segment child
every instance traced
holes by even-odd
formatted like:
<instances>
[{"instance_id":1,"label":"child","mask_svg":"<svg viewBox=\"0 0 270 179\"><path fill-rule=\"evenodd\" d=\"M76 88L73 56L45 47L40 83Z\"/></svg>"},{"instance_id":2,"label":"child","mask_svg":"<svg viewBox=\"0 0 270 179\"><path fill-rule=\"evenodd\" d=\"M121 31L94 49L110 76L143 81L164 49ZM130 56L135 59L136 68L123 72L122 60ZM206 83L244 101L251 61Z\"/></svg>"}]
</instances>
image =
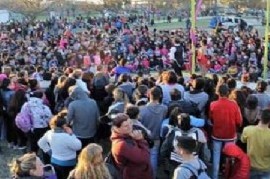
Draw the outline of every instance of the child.
<instances>
[{"instance_id":1,"label":"child","mask_svg":"<svg viewBox=\"0 0 270 179\"><path fill-rule=\"evenodd\" d=\"M184 162L175 169L173 179L189 179L194 177L196 178L200 178L209 179L209 178L206 172L207 168L207 166L200 159L195 157L193 153L196 149L197 145L195 140L191 137L183 136L177 138L178 144L177 143L176 149L177 153L183 157L184 161Z\"/></svg>"}]
</instances>

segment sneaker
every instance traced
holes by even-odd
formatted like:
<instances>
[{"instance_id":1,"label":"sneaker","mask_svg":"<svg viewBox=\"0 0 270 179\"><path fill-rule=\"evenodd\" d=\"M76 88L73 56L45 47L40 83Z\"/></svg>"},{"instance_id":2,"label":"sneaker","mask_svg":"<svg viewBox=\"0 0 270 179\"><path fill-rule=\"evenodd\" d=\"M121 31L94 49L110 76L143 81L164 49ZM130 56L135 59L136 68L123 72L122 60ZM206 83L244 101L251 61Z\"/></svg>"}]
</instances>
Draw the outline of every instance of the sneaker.
<instances>
[{"instance_id":1,"label":"sneaker","mask_svg":"<svg viewBox=\"0 0 270 179\"><path fill-rule=\"evenodd\" d=\"M24 146L18 146L17 149L20 150L24 150L28 147Z\"/></svg>"}]
</instances>

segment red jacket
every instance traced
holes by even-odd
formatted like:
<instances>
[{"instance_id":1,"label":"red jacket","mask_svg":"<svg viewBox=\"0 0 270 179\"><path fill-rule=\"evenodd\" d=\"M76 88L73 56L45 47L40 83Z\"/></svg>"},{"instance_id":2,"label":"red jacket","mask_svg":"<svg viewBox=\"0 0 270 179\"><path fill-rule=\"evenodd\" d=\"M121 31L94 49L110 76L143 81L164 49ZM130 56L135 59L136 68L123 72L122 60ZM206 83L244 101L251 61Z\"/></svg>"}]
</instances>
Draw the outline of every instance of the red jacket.
<instances>
[{"instance_id":1,"label":"red jacket","mask_svg":"<svg viewBox=\"0 0 270 179\"><path fill-rule=\"evenodd\" d=\"M128 136L124 136L112 131L111 139L112 141L112 154L118 167L119 167L123 176L123 179L136 179L140 178L145 179L152 179L153 177L152 173L152 169L150 161L150 153L147 142L144 140L137 141Z\"/></svg>"},{"instance_id":2,"label":"red jacket","mask_svg":"<svg viewBox=\"0 0 270 179\"><path fill-rule=\"evenodd\" d=\"M228 179L249 179L250 175L250 161L248 155L243 152L238 146L233 143L227 143L223 149L223 153L229 158L234 158L234 163L233 165L229 164L232 162L228 162L225 167L225 178Z\"/></svg>"},{"instance_id":3,"label":"red jacket","mask_svg":"<svg viewBox=\"0 0 270 179\"><path fill-rule=\"evenodd\" d=\"M210 117L211 122L212 120L213 127L212 132L212 136L213 138L222 139L235 139L236 137L236 133L237 127L241 126L242 122L242 117L241 112L236 102L229 100L230 99L220 97L219 100L215 101L210 104L210 113L209 111Z\"/></svg>"}]
</instances>

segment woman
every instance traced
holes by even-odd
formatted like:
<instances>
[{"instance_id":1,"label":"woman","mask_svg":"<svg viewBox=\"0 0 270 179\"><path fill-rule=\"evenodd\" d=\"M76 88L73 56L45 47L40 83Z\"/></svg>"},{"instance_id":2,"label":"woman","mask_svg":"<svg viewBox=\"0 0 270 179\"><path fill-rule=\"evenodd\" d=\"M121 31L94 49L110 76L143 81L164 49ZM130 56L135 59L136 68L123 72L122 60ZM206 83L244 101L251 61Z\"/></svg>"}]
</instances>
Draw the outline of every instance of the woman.
<instances>
[{"instance_id":1,"label":"woman","mask_svg":"<svg viewBox=\"0 0 270 179\"><path fill-rule=\"evenodd\" d=\"M31 122L31 131L28 136L28 140L30 141L30 151L34 152L38 152L39 149L37 143L38 141L46 132L48 130L49 122L51 119L52 115L51 111L48 106L44 105L43 102L42 98L44 93L40 91L37 91L30 93L31 97L30 95L29 101L28 101L22 106L20 114L21 113L22 113L27 116L30 116Z\"/></svg>"},{"instance_id":2,"label":"woman","mask_svg":"<svg viewBox=\"0 0 270 179\"><path fill-rule=\"evenodd\" d=\"M107 94L105 88L109 83L109 77L104 71L103 73L103 68L100 64L98 67L97 65L97 71L93 79L93 93L92 95L95 100L99 102L100 101L102 101Z\"/></svg>"},{"instance_id":3,"label":"woman","mask_svg":"<svg viewBox=\"0 0 270 179\"><path fill-rule=\"evenodd\" d=\"M206 75L208 70L209 62L207 58L207 40L205 39L204 38L201 42L201 46L198 50L198 54L197 57L199 65L201 72L201 74L204 78L205 76Z\"/></svg>"},{"instance_id":4,"label":"woman","mask_svg":"<svg viewBox=\"0 0 270 179\"><path fill-rule=\"evenodd\" d=\"M64 104L60 102L64 100L60 99L61 98L59 94L61 89L63 89L63 87L67 79L68 78L64 75L63 75L59 77L57 81L57 85L56 83L53 93L54 93L55 102L54 100L55 105L54 112L53 110L54 114L56 111L56 113L62 110L61 109L63 106L60 105Z\"/></svg>"},{"instance_id":5,"label":"woman","mask_svg":"<svg viewBox=\"0 0 270 179\"><path fill-rule=\"evenodd\" d=\"M10 103L8 107L8 113L12 122L13 132L12 131L13 138L12 136L13 140L14 148L17 148L18 145L18 149L25 149L26 147L27 139L24 132L19 129L15 124L15 119L17 114L20 112L23 105L27 100L25 91L21 89L17 91L16 91L14 95L11 98Z\"/></svg>"},{"instance_id":6,"label":"woman","mask_svg":"<svg viewBox=\"0 0 270 179\"><path fill-rule=\"evenodd\" d=\"M261 112L261 108L258 105L258 101L257 97L253 95L249 95L246 100L246 105L244 109L244 113L243 116L245 120L243 122L243 127L246 127L248 125L253 125L257 124L260 119Z\"/></svg>"},{"instance_id":7,"label":"woman","mask_svg":"<svg viewBox=\"0 0 270 179\"><path fill-rule=\"evenodd\" d=\"M35 179L35 178L40 179L45 178L44 175L44 166L39 157L37 157L35 153L27 153L29 154L25 154L21 157L13 161L13 162L10 169L11 173L12 174L14 179L32 178Z\"/></svg>"},{"instance_id":8,"label":"woman","mask_svg":"<svg viewBox=\"0 0 270 179\"><path fill-rule=\"evenodd\" d=\"M44 135L38 142L39 147L46 153L52 154L51 155L51 163L54 167L55 168L58 179L66 179L68 176L70 171L75 167L76 163L76 151L80 150L82 146L80 140L76 138L71 129L71 128L67 127L67 118L66 120L67 112L63 111L58 114L58 115L54 116L50 122L50 124L51 130L47 131Z\"/></svg>"},{"instance_id":9,"label":"woman","mask_svg":"<svg viewBox=\"0 0 270 179\"><path fill-rule=\"evenodd\" d=\"M167 72L163 72L162 76L162 80L163 84L160 85L161 89L162 89L163 95L162 103L166 105L169 104L169 103L171 100L170 94L171 90L176 89L180 91L181 93L181 98L185 97L184 96L184 87L181 85L177 83L177 77L175 73L176 72L170 71L165 71Z\"/></svg>"},{"instance_id":10,"label":"woman","mask_svg":"<svg viewBox=\"0 0 270 179\"><path fill-rule=\"evenodd\" d=\"M172 126L169 130L165 140L164 141L161 147L160 155L162 160L168 165L165 167L165 171L172 179L173 170L180 164L184 162L183 158L179 155L175 149L176 149L177 145L177 137L182 136L187 136L191 137L198 142L198 146L195 155L199 156L200 157L204 157L204 159L209 160L209 156L210 156L210 152L209 151L208 156L202 156L206 150L208 152L207 144L206 143L207 141L203 131L198 128L192 127L191 124L190 116L186 113L182 113L178 114L176 118L175 117L176 114L182 110L177 110L172 113L174 113L169 122Z\"/></svg>"},{"instance_id":11,"label":"woman","mask_svg":"<svg viewBox=\"0 0 270 179\"><path fill-rule=\"evenodd\" d=\"M118 111L119 113L123 113L126 105L128 102L128 98L124 91L119 88L115 88L113 91L113 96L114 100L113 104L109 107L108 112L109 113L114 110L114 111Z\"/></svg>"},{"instance_id":12,"label":"woman","mask_svg":"<svg viewBox=\"0 0 270 179\"><path fill-rule=\"evenodd\" d=\"M81 151L76 168L70 172L68 179L110 179L112 178L107 167L106 167L102 154L103 150L101 146L97 144L93 143L87 146Z\"/></svg>"},{"instance_id":13,"label":"woman","mask_svg":"<svg viewBox=\"0 0 270 179\"><path fill-rule=\"evenodd\" d=\"M148 144L144 139L141 131L135 130L134 132L133 130L131 121L127 115L122 113L118 113L112 121L112 136L111 134L112 147L111 151L116 164L119 169L121 174L124 179L135 179L139 178L148 179L152 179L153 175L152 168L150 162L150 153L149 149Z\"/></svg>"},{"instance_id":14,"label":"woman","mask_svg":"<svg viewBox=\"0 0 270 179\"><path fill-rule=\"evenodd\" d=\"M59 86L58 84L55 91L56 100L56 104L55 107L54 112L57 113L64 109L65 107L65 100L69 97L69 93L68 91L70 87L75 85L76 84L76 80L72 78L66 78L68 79L63 79L63 84L62 82L60 86L60 82L58 82ZM61 79L63 77L60 77L60 81Z\"/></svg>"},{"instance_id":15,"label":"woman","mask_svg":"<svg viewBox=\"0 0 270 179\"><path fill-rule=\"evenodd\" d=\"M14 147L13 141L14 143L14 136L12 132L13 128L13 124L14 124L10 118L9 114L8 113L8 106L10 102L11 98L14 94L15 93L12 89L11 91L10 80L7 78L6 78L2 81L1 92L0 90L1 97L3 104L3 123L6 128L1 127L4 129L4 131L1 133L5 133L6 132L7 137L8 145L11 149L12 148Z\"/></svg>"},{"instance_id":16,"label":"woman","mask_svg":"<svg viewBox=\"0 0 270 179\"><path fill-rule=\"evenodd\" d=\"M113 71L116 76L115 75L115 79L116 83L118 81L118 77L122 74L127 73L125 74L129 74L131 73L130 69L126 67L126 62L128 62L124 59L122 59L119 61L119 65L113 69Z\"/></svg>"}]
</instances>

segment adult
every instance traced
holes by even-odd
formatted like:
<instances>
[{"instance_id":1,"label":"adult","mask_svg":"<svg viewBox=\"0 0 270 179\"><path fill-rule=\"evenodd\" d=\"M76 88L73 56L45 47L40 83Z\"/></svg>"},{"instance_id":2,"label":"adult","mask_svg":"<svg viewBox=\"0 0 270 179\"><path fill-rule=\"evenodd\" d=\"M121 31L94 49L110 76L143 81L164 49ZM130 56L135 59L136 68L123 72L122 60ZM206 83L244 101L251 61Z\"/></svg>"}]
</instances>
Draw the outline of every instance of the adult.
<instances>
[{"instance_id":1,"label":"adult","mask_svg":"<svg viewBox=\"0 0 270 179\"><path fill-rule=\"evenodd\" d=\"M169 54L170 58L173 62L173 68L175 72L178 76L182 76L182 70L184 63L184 48L180 41L180 39L176 38L175 41L175 43L173 47L171 47Z\"/></svg>"},{"instance_id":2,"label":"adult","mask_svg":"<svg viewBox=\"0 0 270 179\"><path fill-rule=\"evenodd\" d=\"M72 129L67 126L67 122L66 117L67 113L68 112L64 111L58 114L51 119L50 124L51 130L47 131L44 135L38 142L39 147L46 153L50 153L51 157L51 164L53 165L56 172L57 176L58 179L66 179L68 176L70 171L75 167L76 163L76 151L80 150L82 145L80 140L76 138L75 134L74 136Z\"/></svg>"},{"instance_id":3,"label":"adult","mask_svg":"<svg viewBox=\"0 0 270 179\"><path fill-rule=\"evenodd\" d=\"M171 71L165 71L167 72L162 72L164 73L162 79L162 84L158 85L161 87L163 96L162 101L163 104L168 105L171 100L170 92L174 89L180 90L182 99L184 96L184 87L181 85L177 83L177 77L175 72Z\"/></svg>"},{"instance_id":4,"label":"adult","mask_svg":"<svg viewBox=\"0 0 270 179\"><path fill-rule=\"evenodd\" d=\"M99 114L99 110L95 101L89 98L87 94L84 90L79 87L75 87L73 91L71 92L70 97L74 100L69 104L68 109L68 113L67 117L68 123L72 125L72 128L74 133L79 139L82 143L82 148L89 144L94 142L94 137L96 133L98 125Z\"/></svg>"},{"instance_id":5,"label":"adult","mask_svg":"<svg viewBox=\"0 0 270 179\"><path fill-rule=\"evenodd\" d=\"M120 76L120 75L125 73L130 74L130 72L131 72L129 68L126 67L126 65L127 61L125 59L121 59L119 62L118 66L113 69L113 71L115 75L115 81L117 81L119 76Z\"/></svg>"},{"instance_id":6,"label":"adult","mask_svg":"<svg viewBox=\"0 0 270 179\"><path fill-rule=\"evenodd\" d=\"M11 165L11 173L14 179L29 178L43 178L44 176L44 165L38 156L34 153L27 153L29 154L25 154L17 159L13 161L13 162Z\"/></svg>"},{"instance_id":7,"label":"adult","mask_svg":"<svg viewBox=\"0 0 270 179\"><path fill-rule=\"evenodd\" d=\"M261 119L258 125L254 126L249 126L245 127L241 136L241 141L245 143L247 143L247 153L250 158L251 164L251 170L250 177L253 178L267 179L270 178L270 144L269 146L270 132L269 126L270 122L270 109L264 109L263 111L262 109Z\"/></svg>"},{"instance_id":8,"label":"adult","mask_svg":"<svg viewBox=\"0 0 270 179\"><path fill-rule=\"evenodd\" d=\"M228 99L229 92L229 88L226 84L222 84L224 85L219 86L218 90L219 98L217 101L213 101L210 105L210 109L209 116L213 126L212 127L213 150L213 166L212 177L213 179L217 179L218 177L220 162L220 158L222 147L225 144L231 142L235 142L237 135L237 128L241 126L242 122L242 118L241 113L239 107L236 102L232 101Z\"/></svg>"},{"instance_id":9,"label":"adult","mask_svg":"<svg viewBox=\"0 0 270 179\"><path fill-rule=\"evenodd\" d=\"M27 148L26 147L27 141L26 134L22 131L15 125L15 121L16 115L20 112L23 105L27 100L25 91L23 90L17 90L11 98L10 102L8 106L8 113L10 117L11 122L12 120L13 126L12 124L13 129L11 134L12 136L14 148L23 149ZM9 132L11 132L10 130Z\"/></svg>"},{"instance_id":10,"label":"adult","mask_svg":"<svg viewBox=\"0 0 270 179\"><path fill-rule=\"evenodd\" d=\"M266 93L267 89L267 82L263 81L259 81L257 84L257 88L256 89L257 93L253 95L256 96L258 99L258 106L262 109L269 107L270 107L270 96Z\"/></svg>"},{"instance_id":11,"label":"adult","mask_svg":"<svg viewBox=\"0 0 270 179\"><path fill-rule=\"evenodd\" d=\"M79 156L77 165L75 169L71 171L69 176L68 179L84 179L91 178L108 179L112 179L112 177L109 170L104 162L102 154L103 150L101 146L97 144L93 143L88 145L81 151L81 152Z\"/></svg>"},{"instance_id":12,"label":"adult","mask_svg":"<svg viewBox=\"0 0 270 179\"><path fill-rule=\"evenodd\" d=\"M174 169L180 164L184 162L183 157L177 153L176 149L177 147L177 137L182 136L189 136L193 138L193 139L197 141L197 150L194 150L194 155L201 157L206 157L202 159L206 159L207 157L202 155L205 148L207 150L206 138L203 132L198 128L192 127L190 123L191 123L191 120L189 115L184 113L180 113L180 110L176 108L173 112L174 117L172 117L172 121L170 121L171 125L170 124L168 134L162 145L160 153L161 153L161 158L168 163L168 168L165 169L170 176L171 179L171 175Z\"/></svg>"},{"instance_id":13,"label":"adult","mask_svg":"<svg viewBox=\"0 0 270 179\"><path fill-rule=\"evenodd\" d=\"M160 101L162 96L162 92L160 88L158 87L154 87L152 88L151 88L149 93L150 97L150 101L147 105L140 108L140 118L141 122L145 127L151 131L151 137L154 141L154 145L151 149L151 162L153 169L154 173L155 172L157 171L158 161L158 156L160 144L160 136L159 138L161 128L161 124L162 120L166 118L167 112L167 106L160 104Z\"/></svg>"},{"instance_id":14,"label":"adult","mask_svg":"<svg viewBox=\"0 0 270 179\"><path fill-rule=\"evenodd\" d=\"M129 118L126 114L120 113L115 116L112 122L112 133L111 137L112 143L112 154L115 160L117 166L120 170L121 175L122 173L122 178L129 179L138 179L136 178L153 179L151 164L150 163L150 153L147 142L145 141L141 132L137 130L133 131L132 124Z\"/></svg>"},{"instance_id":15,"label":"adult","mask_svg":"<svg viewBox=\"0 0 270 179\"><path fill-rule=\"evenodd\" d=\"M198 53L197 57L201 73L202 76L205 77L206 73L207 75L209 63L208 59L207 50L207 41L208 40L204 39L200 42L201 47L198 49Z\"/></svg>"},{"instance_id":16,"label":"adult","mask_svg":"<svg viewBox=\"0 0 270 179\"><path fill-rule=\"evenodd\" d=\"M108 114L109 113L114 110L114 111L118 111L119 113L123 113L126 105L128 101L128 97L127 96L123 90L119 88L115 88L113 91L113 96L114 100L112 104L110 106L108 110Z\"/></svg>"},{"instance_id":17,"label":"adult","mask_svg":"<svg viewBox=\"0 0 270 179\"><path fill-rule=\"evenodd\" d=\"M205 119L205 110L207 103L209 99L209 97L207 93L203 91L204 89L205 84L205 80L202 78L196 78L196 79L192 81L191 88L191 90L186 92L185 91L184 98L185 100L189 100L197 105L198 108L200 112L200 117Z\"/></svg>"},{"instance_id":18,"label":"adult","mask_svg":"<svg viewBox=\"0 0 270 179\"><path fill-rule=\"evenodd\" d=\"M38 147L37 143L40 138L45 134L49 127L49 123L51 119L52 115L52 113L49 107L43 104L43 99L42 101L43 94L44 93L40 91L36 91L32 93L30 93L30 97L28 101L23 105L20 112L31 118L31 131L28 135L28 139L30 142L30 151L34 152L38 152Z\"/></svg>"}]
</instances>

